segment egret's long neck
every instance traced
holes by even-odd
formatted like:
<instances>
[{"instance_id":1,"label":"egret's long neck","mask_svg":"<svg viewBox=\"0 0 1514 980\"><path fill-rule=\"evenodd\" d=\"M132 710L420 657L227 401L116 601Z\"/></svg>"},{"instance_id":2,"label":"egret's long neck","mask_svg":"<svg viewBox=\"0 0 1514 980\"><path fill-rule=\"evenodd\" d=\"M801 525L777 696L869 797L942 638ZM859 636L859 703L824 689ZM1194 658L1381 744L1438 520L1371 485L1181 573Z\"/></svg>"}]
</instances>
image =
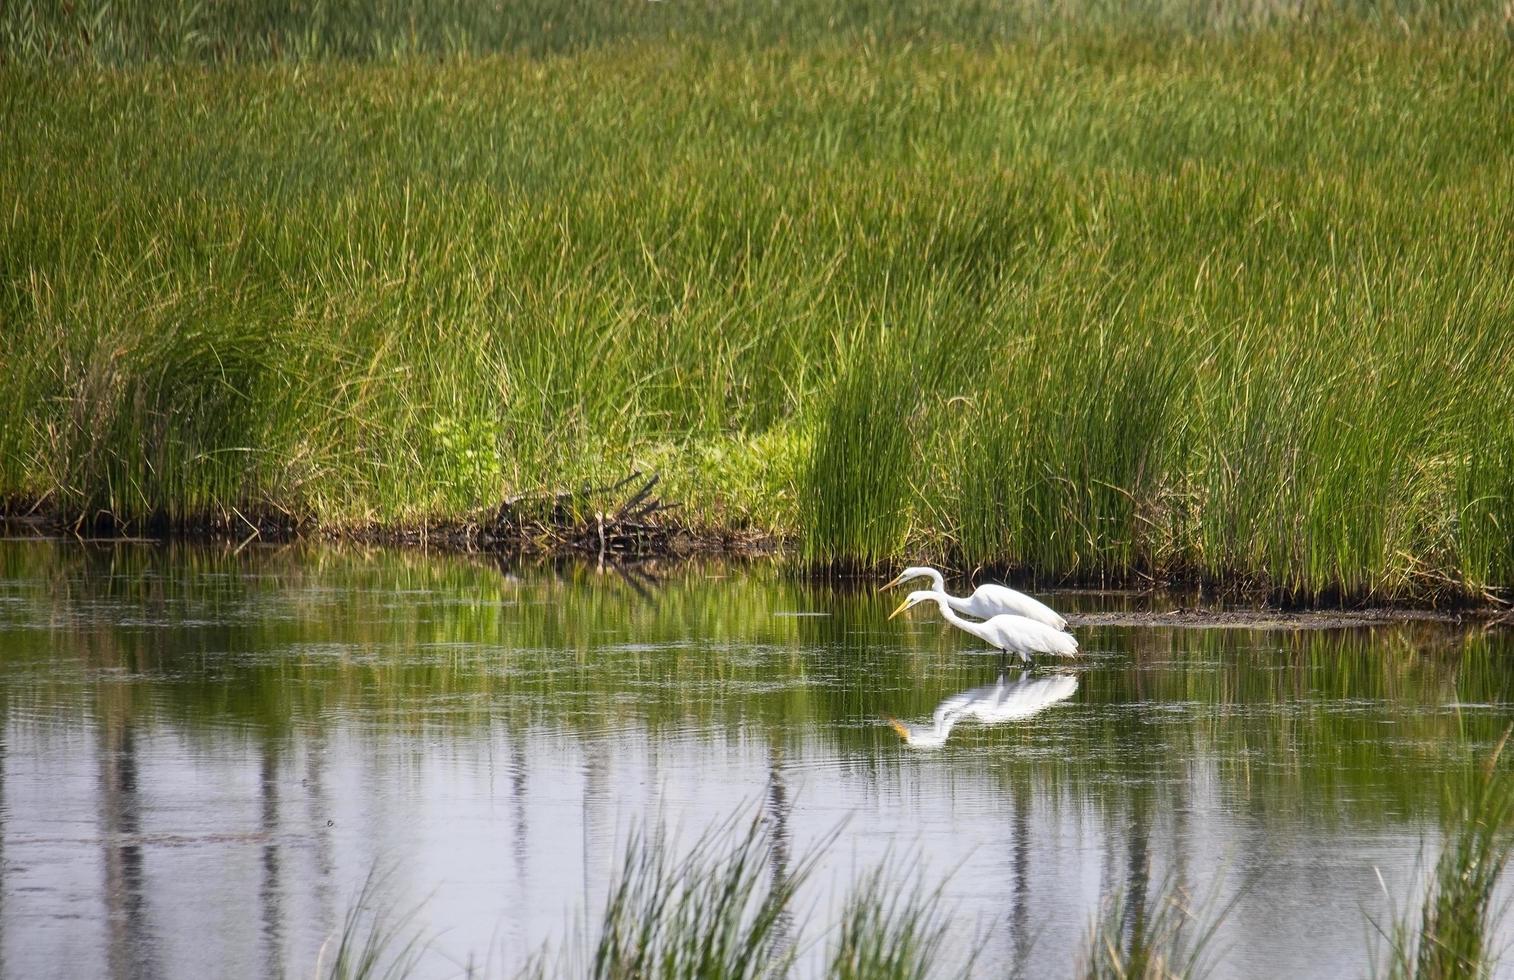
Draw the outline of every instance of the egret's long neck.
<instances>
[{"instance_id":1,"label":"egret's long neck","mask_svg":"<svg viewBox=\"0 0 1514 980\"><path fill-rule=\"evenodd\" d=\"M909 726L910 735L907 740L921 748L938 747L944 745L958 719L954 714L949 716L934 718L930 726L923 725Z\"/></svg>"},{"instance_id":2,"label":"egret's long neck","mask_svg":"<svg viewBox=\"0 0 1514 980\"><path fill-rule=\"evenodd\" d=\"M955 612L951 606L952 597L940 592L937 597L937 603L943 617L958 628L988 642L992 642L982 629L982 624L964 619Z\"/></svg>"},{"instance_id":3,"label":"egret's long neck","mask_svg":"<svg viewBox=\"0 0 1514 980\"><path fill-rule=\"evenodd\" d=\"M938 570L928 567L923 570L932 583L932 591L940 594L958 610L964 612L969 610L965 608L969 600L963 597L950 596L945 587L944 575Z\"/></svg>"},{"instance_id":4,"label":"egret's long neck","mask_svg":"<svg viewBox=\"0 0 1514 980\"><path fill-rule=\"evenodd\" d=\"M970 601L970 597L963 597L953 596L938 589L943 595L952 608L960 612L972 612L969 608Z\"/></svg>"}]
</instances>

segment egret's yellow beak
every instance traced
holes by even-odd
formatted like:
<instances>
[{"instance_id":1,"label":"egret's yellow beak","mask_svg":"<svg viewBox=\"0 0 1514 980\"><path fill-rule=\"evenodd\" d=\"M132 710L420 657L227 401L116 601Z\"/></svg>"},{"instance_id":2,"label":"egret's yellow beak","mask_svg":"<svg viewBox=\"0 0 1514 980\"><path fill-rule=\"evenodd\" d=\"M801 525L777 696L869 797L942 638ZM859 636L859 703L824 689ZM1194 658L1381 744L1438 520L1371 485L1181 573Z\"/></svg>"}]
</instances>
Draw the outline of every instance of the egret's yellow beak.
<instances>
[{"instance_id":1,"label":"egret's yellow beak","mask_svg":"<svg viewBox=\"0 0 1514 980\"><path fill-rule=\"evenodd\" d=\"M901 575L891 581L879 587L874 593L877 594L897 586L901 584L903 580L903 576Z\"/></svg>"},{"instance_id":2,"label":"egret's yellow beak","mask_svg":"<svg viewBox=\"0 0 1514 980\"><path fill-rule=\"evenodd\" d=\"M888 617L890 620L909 607L909 600L907 597Z\"/></svg>"},{"instance_id":3,"label":"egret's yellow beak","mask_svg":"<svg viewBox=\"0 0 1514 980\"><path fill-rule=\"evenodd\" d=\"M908 742L910 737L908 729L900 722L896 719L890 716L884 715L883 718L899 735L904 741Z\"/></svg>"}]
</instances>

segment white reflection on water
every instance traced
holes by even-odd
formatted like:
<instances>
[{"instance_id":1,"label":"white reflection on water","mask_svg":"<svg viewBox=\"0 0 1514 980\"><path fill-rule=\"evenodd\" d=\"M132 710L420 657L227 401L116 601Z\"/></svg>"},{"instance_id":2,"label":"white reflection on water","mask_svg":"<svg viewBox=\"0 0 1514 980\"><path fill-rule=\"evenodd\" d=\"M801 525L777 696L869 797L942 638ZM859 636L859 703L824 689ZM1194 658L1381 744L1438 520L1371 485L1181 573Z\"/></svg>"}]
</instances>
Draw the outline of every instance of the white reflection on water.
<instances>
[{"instance_id":1,"label":"white reflection on water","mask_svg":"<svg viewBox=\"0 0 1514 980\"><path fill-rule=\"evenodd\" d=\"M909 746L922 749L939 748L945 744L954 726L967 719L990 726L1026 719L1055 703L1071 697L1078 688L1077 678L1070 674L1058 674L1048 677L1032 677L1028 671L1023 671L1016 680L1010 682L1002 672L995 683L972 688L945 698L935 709L929 724L910 724L888 717L889 723Z\"/></svg>"}]
</instances>

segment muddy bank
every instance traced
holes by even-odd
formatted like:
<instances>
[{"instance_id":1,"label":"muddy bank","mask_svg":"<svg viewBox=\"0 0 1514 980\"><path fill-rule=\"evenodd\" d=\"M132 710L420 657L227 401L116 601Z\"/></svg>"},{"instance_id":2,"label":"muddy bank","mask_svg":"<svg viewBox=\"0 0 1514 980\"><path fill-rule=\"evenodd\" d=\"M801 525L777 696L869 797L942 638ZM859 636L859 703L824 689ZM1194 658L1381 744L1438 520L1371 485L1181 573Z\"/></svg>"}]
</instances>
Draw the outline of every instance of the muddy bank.
<instances>
[{"instance_id":1,"label":"muddy bank","mask_svg":"<svg viewBox=\"0 0 1514 980\"><path fill-rule=\"evenodd\" d=\"M411 522L325 525L284 513L248 508L175 519L163 515L126 522L105 511L82 515L65 514L39 505L0 500L0 531L9 536L71 537L82 540L148 541L173 539L194 541L279 542L308 538L388 546L430 548L457 552L529 556L584 556L600 561L626 562L699 556L750 557L778 553L784 544L778 536L753 528L704 525L682 519L680 504L664 502L656 494L659 475L636 472L608 486L514 496L461 517Z\"/></svg>"},{"instance_id":2,"label":"muddy bank","mask_svg":"<svg viewBox=\"0 0 1514 980\"><path fill-rule=\"evenodd\" d=\"M553 529L509 527L490 522L452 521L419 524L339 526L295 525L252 518L246 524L218 521L168 527L74 522L42 517L0 517L0 539L27 540L66 540L88 543L154 544L175 541L237 545L248 543L279 544L303 540L338 542L526 558L579 558L612 562L691 559L696 557L742 559L782 555L785 546L781 537L749 529L725 529L666 524L651 532L627 538L606 527L602 540L598 523L565 534Z\"/></svg>"},{"instance_id":3,"label":"muddy bank","mask_svg":"<svg viewBox=\"0 0 1514 980\"><path fill-rule=\"evenodd\" d=\"M1281 610L1264 608L1213 608L1191 607L1162 611L1127 611L1065 614L1072 628L1104 626L1159 627L1205 629L1226 629L1320 630L1370 626L1404 622L1479 623L1494 625L1514 625L1514 612L1505 607L1488 605L1451 611L1431 608L1388 606L1348 609Z\"/></svg>"},{"instance_id":4,"label":"muddy bank","mask_svg":"<svg viewBox=\"0 0 1514 980\"><path fill-rule=\"evenodd\" d=\"M326 526L240 511L191 523L149 522L119 523L104 514L88 520L66 518L34 509L0 514L0 539L64 539L83 543L156 544L179 541L240 546L310 540L492 556L503 565L536 560L586 561L625 567L662 561L774 559L784 561L795 575L826 580L843 591L876 589L891 573L856 567L817 567L795 560L791 541L757 529L700 526L678 520L675 505L664 505L651 495L656 479L640 482L612 508L594 508L592 496L623 489L624 484L576 493L509 500L464 519L399 525ZM1433 594L1380 603L1336 594L1303 599L1241 584L1206 583L1201 594L1196 584L1183 580L1130 582L1119 580L1085 591L1072 582L1038 583L1007 570L981 574L975 581L1002 581L1030 592L1072 595L1092 593L1122 597L1126 605L1148 607L1065 615L1073 627L1122 626L1304 630L1348 628L1402 622L1514 624L1514 608L1500 594L1464 592Z\"/></svg>"}]
</instances>

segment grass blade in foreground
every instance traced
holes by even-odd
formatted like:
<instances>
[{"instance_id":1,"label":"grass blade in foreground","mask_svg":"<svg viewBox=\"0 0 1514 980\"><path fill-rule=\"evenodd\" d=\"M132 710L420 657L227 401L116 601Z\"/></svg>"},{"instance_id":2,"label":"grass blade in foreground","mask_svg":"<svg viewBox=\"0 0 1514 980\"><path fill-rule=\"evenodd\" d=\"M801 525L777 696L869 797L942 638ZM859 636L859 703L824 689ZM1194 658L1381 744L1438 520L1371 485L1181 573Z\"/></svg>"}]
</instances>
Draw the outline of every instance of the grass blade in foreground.
<instances>
[{"instance_id":1,"label":"grass blade in foreground","mask_svg":"<svg viewBox=\"0 0 1514 980\"><path fill-rule=\"evenodd\" d=\"M328 937L318 956L315 974L319 980L404 980L413 975L425 945L421 934L409 924L412 914L398 913L384 903L383 895L385 878L370 870L343 921L340 933Z\"/></svg>"},{"instance_id":2,"label":"grass blade in foreground","mask_svg":"<svg viewBox=\"0 0 1514 980\"><path fill-rule=\"evenodd\" d=\"M1121 894L1108 903L1102 916L1091 923L1087 948L1078 975L1086 980L1195 980L1209 974L1213 952L1211 945L1216 931L1229 914L1240 894L1216 913L1209 911L1214 897L1205 898L1196 909L1191 894L1179 884L1168 879L1159 889L1152 908L1144 900L1138 905L1129 905Z\"/></svg>"},{"instance_id":3,"label":"grass blade in foreground","mask_svg":"<svg viewBox=\"0 0 1514 980\"><path fill-rule=\"evenodd\" d=\"M924 980L937 974L937 961L946 937L946 922L940 911L940 894L912 884L892 885L882 867L855 883L833 944L827 976L833 980Z\"/></svg>"},{"instance_id":4,"label":"grass blade in foreground","mask_svg":"<svg viewBox=\"0 0 1514 980\"><path fill-rule=\"evenodd\" d=\"M665 832L633 836L627 844L622 868L606 902L588 970L574 971L600 980L628 980L652 977L670 980L750 980L787 975L795 954L788 916L795 891L808 875L811 865L806 861L791 869L779 869L774 839L760 815L742 826L735 818L708 831L685 857L674 858Z\"/></svg>"},{"instance_id":5,"label":"grass blade in foreground","mask_svg":"<svg viewBox=\"0 0 1514 980\"><path fill-rule=\"evenodd\" d=\"M1479 772L1472 774L1457 801L1455 824L1438 861L1421 908L1417 930L1405 914L1388 935L1390 950L1383 974L1392 980L1446 980L1491 976L1498 951L1487 946L1495 931L1492 927L1500 911L1493 906L1495 890L1514 850L1514 776L1498 763L1510 733L1506 732Z\"/></svg>"}]
</instances>

